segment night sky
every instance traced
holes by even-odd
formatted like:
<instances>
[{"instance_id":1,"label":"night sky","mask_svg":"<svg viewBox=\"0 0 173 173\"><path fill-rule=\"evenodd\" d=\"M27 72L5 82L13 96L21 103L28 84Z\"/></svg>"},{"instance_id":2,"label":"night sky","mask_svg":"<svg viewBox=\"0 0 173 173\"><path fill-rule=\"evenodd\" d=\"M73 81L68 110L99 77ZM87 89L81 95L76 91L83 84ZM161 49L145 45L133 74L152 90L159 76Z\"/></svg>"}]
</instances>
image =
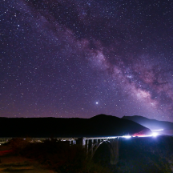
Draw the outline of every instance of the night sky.
<instances>
[{"instance_id":1,"label":"night sky","mask_svg":"<svg viewBox=\"0 0 173 173\"><path fill-rule=\"evenodd\" d=\"M0 5L0 117L72 117L89 118L101 113L112 115L119 117L125 116L139 115L160 120L173 121L173 0L58 0L1 0Z\"/></svg>"}]
</instances>

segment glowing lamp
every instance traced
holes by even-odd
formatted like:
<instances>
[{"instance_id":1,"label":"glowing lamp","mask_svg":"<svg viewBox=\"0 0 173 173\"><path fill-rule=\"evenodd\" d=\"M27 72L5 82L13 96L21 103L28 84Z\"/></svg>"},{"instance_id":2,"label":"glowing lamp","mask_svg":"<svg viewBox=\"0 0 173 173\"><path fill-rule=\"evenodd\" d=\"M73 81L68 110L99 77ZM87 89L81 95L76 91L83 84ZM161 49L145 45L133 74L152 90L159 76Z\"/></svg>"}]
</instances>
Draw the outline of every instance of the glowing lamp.
<instances>
[{"instance_id":1,"label":"glowing lamp","mask_svg":"<svg viewBox=\"0 0 173 173\"><path fill-rule=\"evenodd\" d=\"M152 134L153 137L157 137L158 135L158 133L154 132Z\"/></svg>"},{"instance_id":2,"label":"glowing lamp","mask_svg":"<svg viewBox=\"0 0 173 173\"><path fill-rule=\"evenodd\" d=\"M132 137L129 135L124 135L126 136L122 136L122 137L128 139Z\"/></svg>"}]
</instances>

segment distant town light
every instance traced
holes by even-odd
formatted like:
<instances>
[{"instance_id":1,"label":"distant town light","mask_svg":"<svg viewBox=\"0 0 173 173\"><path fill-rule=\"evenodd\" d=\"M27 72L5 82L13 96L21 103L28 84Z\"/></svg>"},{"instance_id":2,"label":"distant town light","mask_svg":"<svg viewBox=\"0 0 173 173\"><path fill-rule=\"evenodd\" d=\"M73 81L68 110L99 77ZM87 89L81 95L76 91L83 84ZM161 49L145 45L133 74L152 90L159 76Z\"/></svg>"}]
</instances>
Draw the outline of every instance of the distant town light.
<instances>
[{"instance_id":1,"label":"distant town light","mask_svg":"<svg viewBox=\"0 0 173 173\"><path fill-rule=\"evenodd\" d=\"M129 135L125 135L121 137L128 139L132 137Z\"/></svg>"},{"instance_id":2,"label":"distant town light","mask_svg":"<svg viewBox=\"0 0 173 173\"><path fill-rule=\"evenodd\" d=\"M155 132L153 132L152 135L153 137L157 137L159 134Z\"/></svg>"}]
</instances>

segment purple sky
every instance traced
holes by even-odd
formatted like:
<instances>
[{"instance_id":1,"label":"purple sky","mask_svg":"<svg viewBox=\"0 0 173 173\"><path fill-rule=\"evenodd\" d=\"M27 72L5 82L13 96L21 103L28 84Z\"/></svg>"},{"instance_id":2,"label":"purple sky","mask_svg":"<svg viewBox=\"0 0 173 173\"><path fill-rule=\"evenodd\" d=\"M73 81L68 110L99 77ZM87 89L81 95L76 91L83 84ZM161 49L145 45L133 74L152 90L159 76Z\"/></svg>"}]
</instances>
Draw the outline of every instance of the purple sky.
<instances>
[{"instance_id":1,"label":"purple sky","mask_svg":"<svg viewBox=\"0 0 173 173\"><path fill-rule=\"evenodd\" d=\"M156 0L81 0L16 0L12 1L6 0L2 0L0 7L0 117L73 117L88 118L100 113L109 114L119 117L126 115L141 115L150 118L161 120L173 121L173 17L172 13L173 9L173 1L169 0L160 1Z\"/></svg>"}]
</instances>

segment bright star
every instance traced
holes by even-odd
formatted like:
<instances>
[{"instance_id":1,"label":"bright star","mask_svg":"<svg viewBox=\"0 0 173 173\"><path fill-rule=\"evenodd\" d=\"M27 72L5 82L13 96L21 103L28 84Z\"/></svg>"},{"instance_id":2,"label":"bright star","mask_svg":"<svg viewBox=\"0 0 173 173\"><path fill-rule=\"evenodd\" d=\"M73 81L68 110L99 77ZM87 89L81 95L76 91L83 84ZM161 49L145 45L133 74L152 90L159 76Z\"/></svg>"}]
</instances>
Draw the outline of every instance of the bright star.
<instances>
[{"instance_id":1,"label":"bright star","mask_svg":"<svg viewBox=\"0 0 173 173\"><path fill-rule=\"evenodd\" d=\"M98 102L95 103L98 105Z\"/></svg>"}]
</instances>

